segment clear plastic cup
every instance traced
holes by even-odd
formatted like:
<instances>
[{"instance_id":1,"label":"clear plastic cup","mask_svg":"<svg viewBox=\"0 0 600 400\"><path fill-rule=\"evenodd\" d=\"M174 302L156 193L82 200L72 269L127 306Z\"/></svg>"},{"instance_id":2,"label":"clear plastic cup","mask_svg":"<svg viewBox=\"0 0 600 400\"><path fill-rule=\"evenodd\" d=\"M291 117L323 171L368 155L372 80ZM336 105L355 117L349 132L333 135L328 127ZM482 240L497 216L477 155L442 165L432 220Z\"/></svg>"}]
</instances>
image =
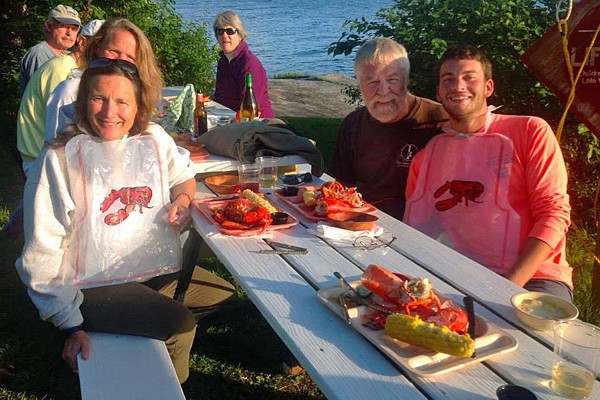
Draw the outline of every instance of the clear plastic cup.
<instances>
[{"instance_id":1,"label":"clear plastic cup","mask_svg":"<svg viewBox=\"0 0 600 400\"><path fill-rule=\"evenodd\" d=\"M263 189L271 189L275 187L277 182L278 172L278 167L279 157L267 156L264 156L256 158L256 162L260 168L259 176L260 188Z\"/></svg>"},{"instance_id":2,"label":"clear plastic cup","mask_svg":"<svg viewBox=\"0 0 600 400\"><path fill-rule=\"evenodd\" d=\"M241 192L242 190L249 189L254 192L258 193L260 191L259 176L260 168L258 164L242 164L237 167L238 172L240 188Z\"/></svg>"},{"instance_id":3,"label":"clear plastic cup","mask_svg":"<svg viewBox=\"0 0 600 400\"><path fill-rule=\"evenodd\" d=\"M591 392L600 366L600 327L574 320L557 322L553 327L554 337L554 356L552 370L551 387L558 395L571 399L586 399Z\"/></svg>"}]
</instances>

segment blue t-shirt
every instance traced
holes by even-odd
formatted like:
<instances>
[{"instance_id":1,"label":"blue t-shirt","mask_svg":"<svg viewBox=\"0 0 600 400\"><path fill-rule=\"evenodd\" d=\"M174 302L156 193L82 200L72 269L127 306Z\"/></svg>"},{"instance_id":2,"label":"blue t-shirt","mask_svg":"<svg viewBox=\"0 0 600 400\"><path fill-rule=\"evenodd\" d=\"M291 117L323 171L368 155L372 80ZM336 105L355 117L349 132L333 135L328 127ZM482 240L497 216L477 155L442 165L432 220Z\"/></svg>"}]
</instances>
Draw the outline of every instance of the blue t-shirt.
<instances>
[{"instance_id":1,"label":"blue t-shirt","mask_svg":"<svg viewBox=\"0 0 600 400\"><path fill-rule=\"evenodd\" d=\"M56 56L56 55L48 45L46 41L43 41L31 47L26 53L22 59L19 74L20 95L22 96L31 77L38 68L50 59Z\"/></svg>"}]
</instances>

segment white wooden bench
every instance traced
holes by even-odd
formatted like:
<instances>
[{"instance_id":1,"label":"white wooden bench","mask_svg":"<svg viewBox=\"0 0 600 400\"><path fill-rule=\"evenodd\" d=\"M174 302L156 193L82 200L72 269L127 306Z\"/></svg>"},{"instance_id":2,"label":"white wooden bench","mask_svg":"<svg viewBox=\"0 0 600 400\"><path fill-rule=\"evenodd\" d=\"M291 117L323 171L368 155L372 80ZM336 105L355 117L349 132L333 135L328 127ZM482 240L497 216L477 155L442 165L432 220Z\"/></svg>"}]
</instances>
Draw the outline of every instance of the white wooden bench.
<instances>
[{"instance_id":1,"label":"white wooden bench","mask_svg":"<svg viewBox=\"0 0 600 400\"><path fill-rule=\"evenodd\" d=\"M79 376L82 400L176 400L185 398L164 342L154 339L137 336L88 332L92 342L92 350L88 360L83 360L79 354L78 359Z\"/></svg>"}]
</instances>

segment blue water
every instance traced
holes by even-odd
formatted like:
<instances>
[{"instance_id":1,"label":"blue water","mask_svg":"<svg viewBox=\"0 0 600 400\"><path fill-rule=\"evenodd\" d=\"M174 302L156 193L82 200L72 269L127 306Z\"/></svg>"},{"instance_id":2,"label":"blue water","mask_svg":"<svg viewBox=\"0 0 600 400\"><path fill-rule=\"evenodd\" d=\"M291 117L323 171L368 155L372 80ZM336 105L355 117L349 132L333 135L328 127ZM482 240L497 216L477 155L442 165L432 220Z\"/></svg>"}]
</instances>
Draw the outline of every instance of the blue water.
<instances>
[{"instance_id":1,"label":"blue water","mask_svg":"<svg viewBox=\"0 0 600 400\"><path fill-rule=\"evenodd\" d=\"M215 16L223 10L231 9L237 12L249 33L247 41L251 49L263 63L269 77L279 73L294 72L312 75L335 73L353 76L353 56L332 56L327 54L328 46L339 39L342 32L342 25L345 20L364 17L370 21L374 20L376 12L383 8L387 8L394 4L393 0L242 0L225 1L204 0L175 0L175 10L187 21L205 24L212 30L212 24Z\"/></svg>"}]
</instances>

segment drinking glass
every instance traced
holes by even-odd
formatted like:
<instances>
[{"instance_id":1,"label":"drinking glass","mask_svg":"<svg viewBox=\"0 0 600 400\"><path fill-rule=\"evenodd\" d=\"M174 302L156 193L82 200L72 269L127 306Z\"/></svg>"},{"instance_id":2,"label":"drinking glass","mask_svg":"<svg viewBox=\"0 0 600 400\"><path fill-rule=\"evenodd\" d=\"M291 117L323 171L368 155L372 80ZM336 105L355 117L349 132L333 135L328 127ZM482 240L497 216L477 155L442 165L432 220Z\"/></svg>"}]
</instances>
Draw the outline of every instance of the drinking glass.
<instances>
[{"instance_id":1,"label":"drinking glass","mask_svg":"<svg viewBox=\"0 0 600 400\"><path fill-rule=\"evenodd\" d=\"M276 187L279 157L267 156L263 156L256 158L256 162L260 167L259 180L261 189L268 189Z\"/></svg>"},{"instance_id":2,"label":"drinking glass","mask_svg":"<svg viewBox=\"0 0 600 400\"><path fill-rule=\"evenodd\" d=\"M258 164L242 164L238 166L238 170L240 189L242 191L246 189L250 189L252 191L257 193L260 191L259 178L259 174L260 168Z\"/></svg>"},{"instance_id":3,"label":"drinking glass","mask_svg":"<svg viewBox=\"0 0 600 400\"><path fill-rule=\"evenodd\" d=\"M554 336L554 356L552 370L551 387L558 395L571 399L586 399L591 392L599 369L600 359L600 327L574 320L572 321L561 321L556 323L553 328Z\"/></svg>"}]
</instances>

